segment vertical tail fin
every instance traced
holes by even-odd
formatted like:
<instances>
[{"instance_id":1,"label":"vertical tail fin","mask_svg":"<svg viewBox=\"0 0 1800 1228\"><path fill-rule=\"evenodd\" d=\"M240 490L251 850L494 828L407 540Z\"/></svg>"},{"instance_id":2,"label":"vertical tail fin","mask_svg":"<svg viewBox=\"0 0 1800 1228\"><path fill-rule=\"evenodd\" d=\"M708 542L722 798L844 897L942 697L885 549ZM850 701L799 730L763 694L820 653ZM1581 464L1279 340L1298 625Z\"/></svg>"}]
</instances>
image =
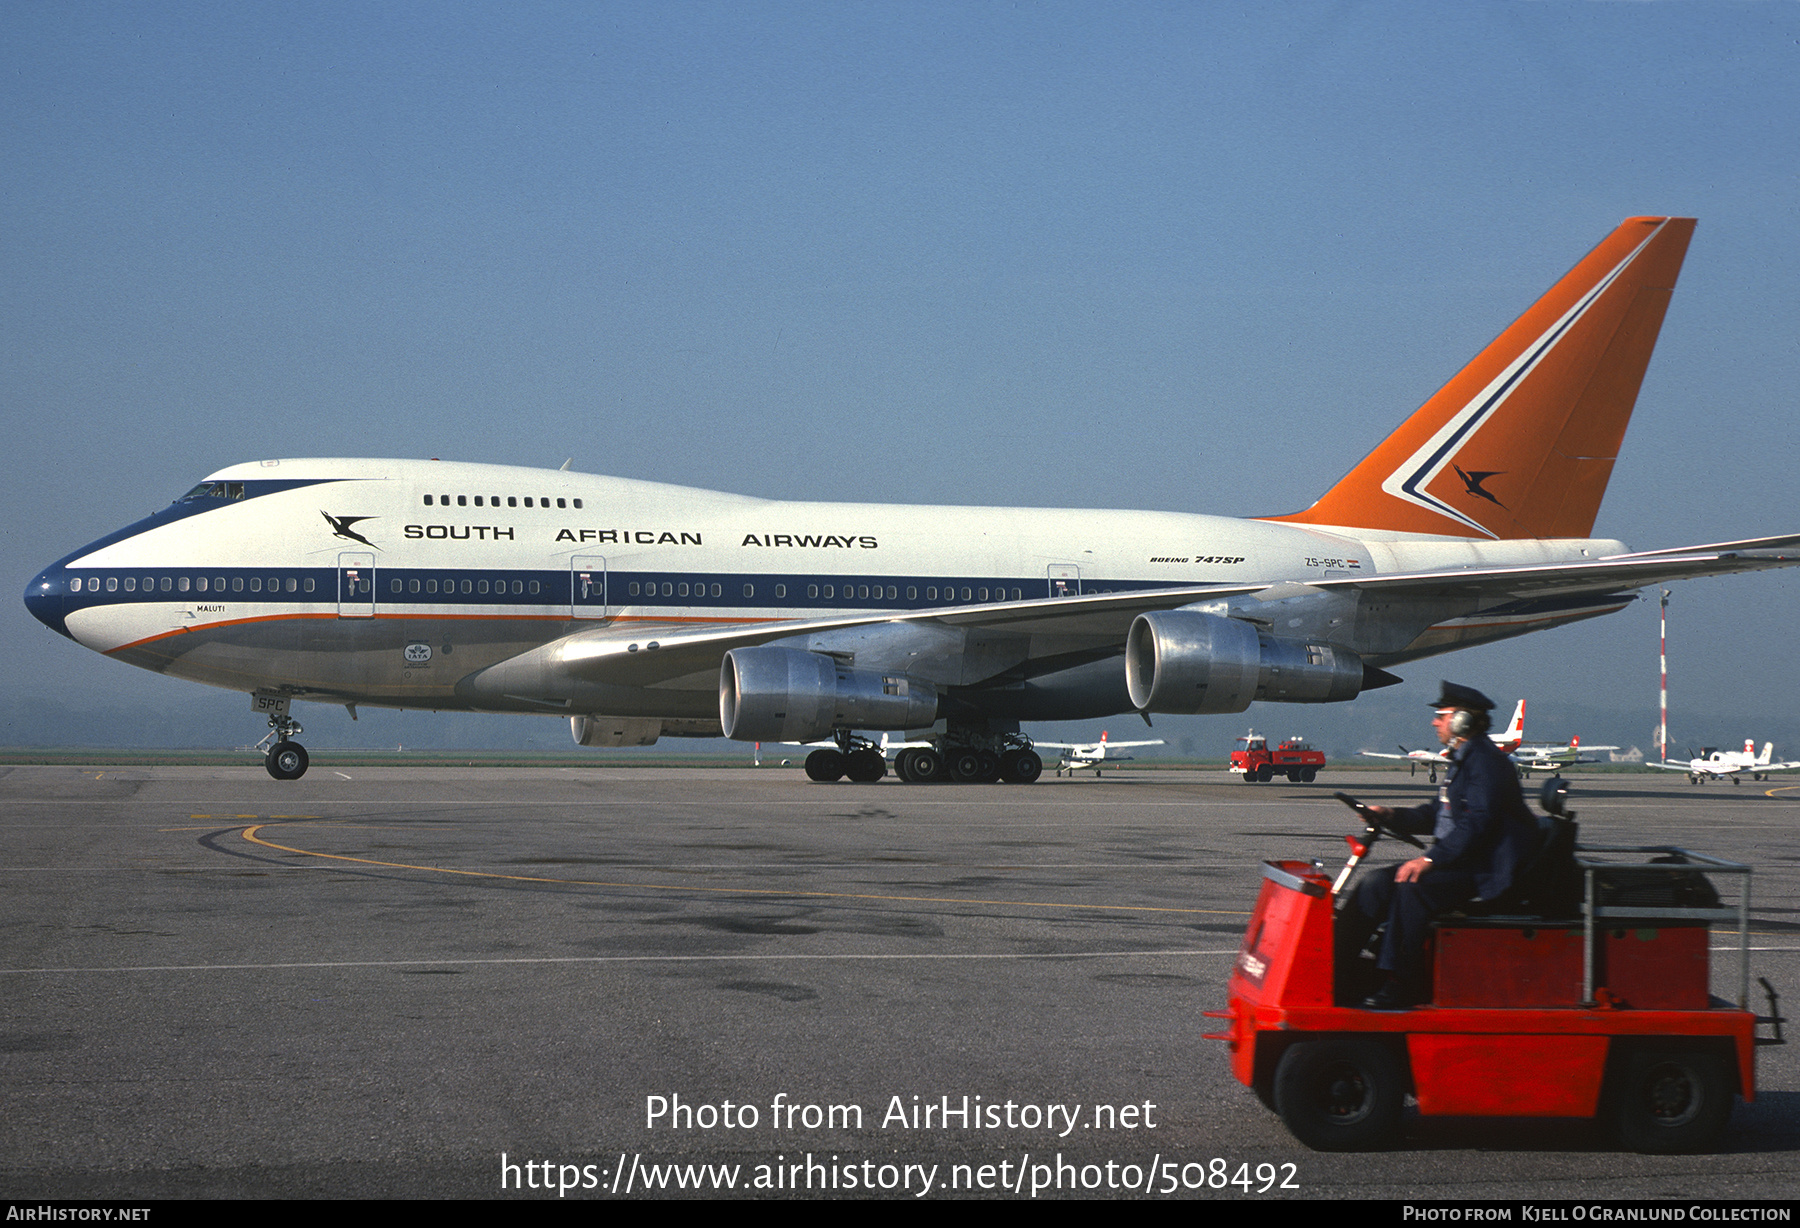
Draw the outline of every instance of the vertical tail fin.
<instances>
[{"instance_id":1,"label":"vertical tail fin","mask_svg":"<svg viewBox=\"0 0 1800 1228\"><path fill-rule=\"evenodd\" d=\"M1517 749L1523 742L1523 736L1526 701L1521 699L1517 704L1510 720L1502 736L1496 744L1501 751L1509 753Z\"/></svg>"},{"instance_id":2,"label":"vertical tail fin","mask_svg":"<svg viewBox=\"0 0 1800 1228\"><path fill-rule=\"evenodd\" d=\"M1695 223L1690 218L1640 217L1626 220L1310 509L1268 520L1465 537L1514 538L1586 537L1592 528Z\"/></svg>"}]
</instances>

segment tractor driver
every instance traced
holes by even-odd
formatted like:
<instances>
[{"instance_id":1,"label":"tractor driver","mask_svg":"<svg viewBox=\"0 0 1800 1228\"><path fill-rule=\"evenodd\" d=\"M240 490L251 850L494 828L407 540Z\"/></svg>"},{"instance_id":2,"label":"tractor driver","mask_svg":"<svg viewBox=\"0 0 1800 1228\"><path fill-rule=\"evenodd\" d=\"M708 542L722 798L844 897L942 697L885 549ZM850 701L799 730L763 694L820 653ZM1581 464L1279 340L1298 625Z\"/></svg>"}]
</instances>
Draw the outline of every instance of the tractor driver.
<instances>
[{"instance_id":1,"label":"tractor driver","mask_svg":"<svg viewBox=\"0 0 1800 1228\"><path fill-rule=\"evenodd\" d=\"M1391 874L1375 871L1362 879L1336 918L1336 950L1340 968L1357 956L1380 924L1387 923L1376 965L1386 976L1377 991L1361 1004L1368 1009L1403 1009L1426 1000L1425 945L1430 920L1471 900L1493 900L1508 889L1538 844L1537 823L1525 805L1513 764L1487 738L1493 702L1476 690L1445 681L1442 685L1433 726L1451 761L1437 801L1404 810L1372 805L1369 809L1392 827L1436 838L1429 851L1398 866Z\"/></svg>"}]
</instances>

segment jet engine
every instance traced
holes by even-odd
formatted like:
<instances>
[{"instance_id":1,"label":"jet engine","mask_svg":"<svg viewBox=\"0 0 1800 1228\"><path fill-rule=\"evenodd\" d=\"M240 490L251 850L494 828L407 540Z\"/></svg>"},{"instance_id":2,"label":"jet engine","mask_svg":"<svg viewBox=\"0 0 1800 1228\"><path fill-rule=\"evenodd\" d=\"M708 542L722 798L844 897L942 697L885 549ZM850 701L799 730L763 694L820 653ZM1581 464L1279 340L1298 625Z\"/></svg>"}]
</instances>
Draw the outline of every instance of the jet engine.
<instances>
[{"instance_id":1,"label":"jet engine","mask_svg":"<svg viewBox=\"0 0 1800 1228\"><path fill-rule=\"evenodd\" d=\"M1243 711L1254 699L1302 704L1353 700L1366 685L1384 685L1392 677L1376 670L1377 679L1366 683L1364 663L1356 653L1327 643L1270 637L1244 621L1191 610L1175 610L1139 614L1130 631L1126 649L1127 690L1139 711L1178 714L1233 713Z\"/></svg>"},{"instance_id":2,"label":"jet engine","mask_svg":"<svg viewBox=\"0 0 1800 1228\"><path fill-rule=\"evenodd\" d=\"M930 726L937 717L938 693L935 685L904 675L851 668L826 655L797 649L766 646L733 649L725 654L720 673L720 716L725 736L738 740L806 742L829 737L834 729L897 730Z\"/></svg>"}]
</instances>

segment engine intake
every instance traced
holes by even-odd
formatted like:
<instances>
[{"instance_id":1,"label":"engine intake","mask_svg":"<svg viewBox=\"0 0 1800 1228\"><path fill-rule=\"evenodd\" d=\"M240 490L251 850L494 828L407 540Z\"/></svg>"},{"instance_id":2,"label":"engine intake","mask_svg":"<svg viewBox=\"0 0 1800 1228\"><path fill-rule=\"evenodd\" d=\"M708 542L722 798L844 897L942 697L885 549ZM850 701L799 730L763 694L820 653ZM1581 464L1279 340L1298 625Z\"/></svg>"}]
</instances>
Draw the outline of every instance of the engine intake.
<instances>
[{"instance_id":1,"label":"engine intake","mask_svg":"<svg viewBox=\"0 0 1800 1228\"><path fill-rule=\"evenodd\" d=\"M725 654L720 673L720 716L725 736L738 740L807 742L827 737L836 729L897 730L929 726L936 720L938 695L935 685L908 676L850 668L823 654L788 648L758 647L733 649Z\"/></svg>"},{"instance_id":2,"label":"engine intake","mask_svg":"<svg viewBox=\"0 0 1800 1228\"><path fill-rule=\"evenodd\" d=\"M1365 667L1357 653L1328 644L1270 637L1245 622L1189 609L1139 614L1129 633L1126 651L1127 689L1132 702L1140 711L1179 714L1234 713L1244 711L1253 700L1295 703L1341 702L1355 698L1365 686Z\"/></svg>"}]
</instances>

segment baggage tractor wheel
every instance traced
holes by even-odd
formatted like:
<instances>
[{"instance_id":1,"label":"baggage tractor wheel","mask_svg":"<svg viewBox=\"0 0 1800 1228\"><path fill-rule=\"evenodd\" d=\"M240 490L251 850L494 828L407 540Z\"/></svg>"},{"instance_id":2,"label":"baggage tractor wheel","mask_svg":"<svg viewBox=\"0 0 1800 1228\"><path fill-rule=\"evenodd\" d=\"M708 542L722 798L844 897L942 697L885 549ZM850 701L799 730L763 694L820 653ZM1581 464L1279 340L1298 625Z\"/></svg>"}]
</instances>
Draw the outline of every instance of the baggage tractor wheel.
<instances>
[{"instance_id":1,"label":"baggage tractor wheel","mask_svg":"<svg viewBox=\"0 0 1800 1228\"><path fill-rule=\"evenodd\" d=\"M1625 1146L1641 1153L1670 1154L1710 1150L1727 1122L1732 1106L1733 1081L1724 1059L1716 1052L1698 1049L1643 1047L1629 1053L1620 1071L1613 1106L1618 1137Z\"/></svg>"},{"instance_id":2,"label":"baggage tractor wheel","mask_svg":"<svg viewBox=\"0 0 1800 1228\"><path fill-rule=\"evenodd\" d=\"M1282 1056L1273 1081L1276 1110L1292 1134L1306 1146L1319 1151L1354 1151L1380 1149L1397 1138L1406 1084L1405 1064L1392 1046L1380 1040L1355 1037L1337 1037L1293 1043Z\"/></svg>"}]
</instances>

